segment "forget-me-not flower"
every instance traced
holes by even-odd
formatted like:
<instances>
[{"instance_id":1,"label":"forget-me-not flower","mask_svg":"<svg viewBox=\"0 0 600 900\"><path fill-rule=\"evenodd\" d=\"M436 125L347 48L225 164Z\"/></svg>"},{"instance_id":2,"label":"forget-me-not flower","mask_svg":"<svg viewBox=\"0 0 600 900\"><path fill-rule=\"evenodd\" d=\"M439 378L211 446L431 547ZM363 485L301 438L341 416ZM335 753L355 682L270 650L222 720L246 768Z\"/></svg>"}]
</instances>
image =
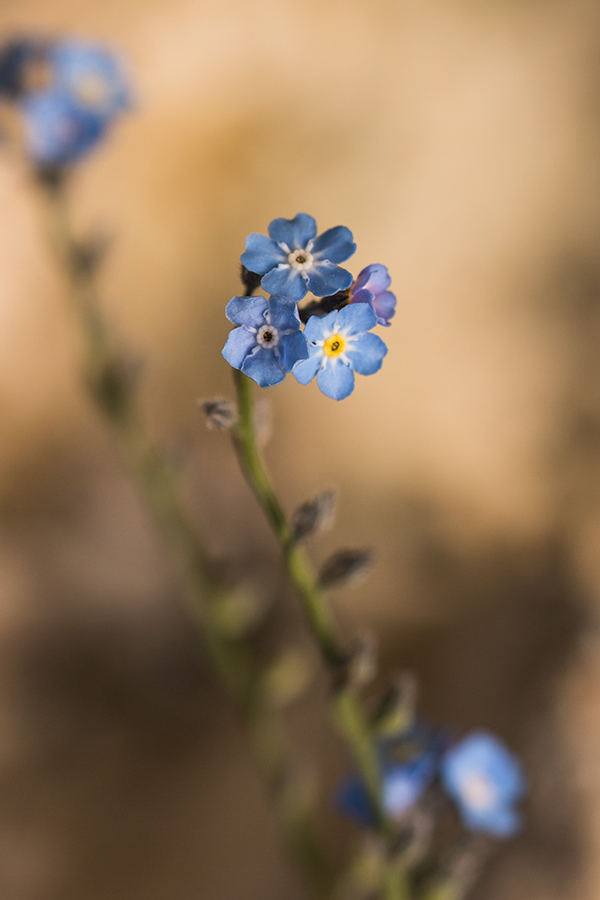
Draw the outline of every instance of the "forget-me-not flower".
<instances>
[{"instance_id":1,"label":"forget-me-not flower","mask_svg":"<svg viewBox=\"0 0 600 900\"><path fill-rule=\"evenodd\" d=\"M308 357L308 352L295 301L285 297L275 295L267 299L263 297L233 297L226 307L226 316L236 327L229 335L222 353L231 366L240 370L262 387L272 386L282 382L295 363Z\"/></svg>"},{"instance_id":2,"label":"forget-me-not flower","mask_svg":"<svg viewBox=\"0 0 600 900\"><path fill-rule=\"evenodd\" d=\"M9 43L0 54L0 92L17 103L23 118L25 150L32 162L41 167L59 168L77 160L101 141L115 116L129 105L129 90L120 61L114 53L99 45L74 39L52 41L19 40Z\"/></svg>"},{"instance_id":3,"label":"forget-me-not flower","mask_svg":"<svg viewBox=\"0 0 600 900\"><path fill-rule=\"evenodd\" d=\"M380 337L369 332L377 323L376 314L368 303L357 303L346 306L323 317L312 316L306 325L304 334L308 344L309 358L294 365L293 374L301 384L306 385L316 376L319 389L330 398L340 400L350 395L354 388L354 372L364 375L375 374L380 368L388 349Z\"/></svg>"},{"instance_id":4,"label":"forget-me-not flower","mask_svg":"<svg viewBox=\"0 0 600 900\"><path fill-rule=\"evenodd\" d=\"M246 250L241 257L242 264L250 271L262 275L262 287L266 292L285 295L299 302L309 290L318 297L328 296L349 288L352 282L352 275L337 264L346 260L357 250L350 230L344 226L333 227L317 237L317 226L314 217L301 212L292 219L278 218L269 224L269 236L253 233L246 238Z\"/></svg>"},{"instance_id":5,"label":"forget-me-not flower","mask_svg":"<svg viewBox=\"0 0 600 900\"><path fill-rule=\"evenodd\" d=\"M391 280L386 266L379 264L371 264L361 271L351 287L349 302L354 303L367 302L372 306L376 314L378 324L387 326L391 324L390 320L395 314L396 298L393 292L388 290L391 284Z\"/></svg>"},{"instance_id":6,"label":"forget-me-not flower","mask_svg":"<svg viewBox=\"0 0 600 900\"><path fill-rule=\"evenodd\" d=\"M392 821L400 821L409 811L415 807L435 779L437 768L437 758L435 752L424 750L399 763L393 763L383 755L381 788L382 794L382 805L385 813ZM363 781L357 777L349 780L342 786L338 796L338 804L342 812L353 818L363 825L370 826L374 824L373 811Z\"/></svg>"},{"instance_id":7,"label":"forget-me-not flower","mask_svg":"<svg viewBox=\"0 0 600 900\"><path fill-rule=\"evenodd\" d=\"M499 837L509 837L520 828L520 816L513 807L525 792L525 783L518 761L495 736L486 732L478 731L471 734L446 752L441 762L441 778L446 789L458 805L464 822L471 830L487 832Z\"/></svg>"}]
</instances>

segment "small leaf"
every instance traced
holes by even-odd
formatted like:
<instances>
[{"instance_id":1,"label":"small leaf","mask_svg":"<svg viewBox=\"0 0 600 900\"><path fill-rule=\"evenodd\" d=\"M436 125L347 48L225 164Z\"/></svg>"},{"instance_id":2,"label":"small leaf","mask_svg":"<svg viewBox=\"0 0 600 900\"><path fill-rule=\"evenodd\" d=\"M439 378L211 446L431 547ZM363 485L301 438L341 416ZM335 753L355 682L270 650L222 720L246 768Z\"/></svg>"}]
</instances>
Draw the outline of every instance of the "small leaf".
<instances>
[{"instance_id":1,"label":"small leaf","mask_svg":"<svg viewBox=\"0 0 600 900\"><path fill-rule=\"evenodd\" d=\"M214 399L200 400L198 402L206 416L206 423L208 428L212 430L225 430L230 428L236 423L238 416L237 410L234 403L222 398L212 398Z\"/></svg>"},{"instance_id":2,"label":"small leaf","mask_svg":"<svg viewBox=\"0 0 600 900\"><path fill-rule=\"evenodd\" d=\"M319 575L319 584L324 589L346 585L357 580L366 574L373 560L373 551L368 549L360 550L342 550L338 551L326 561Z\"/></svg>"},{"instance_id":3,"label":"small leaf","mask_svg":"<svg viewBox=\"0 0 600 900\"><path fill-rule=\"evenodd\" d=\"M336 493L332 489L321 493L312 500L301 505L293 514L292 523L293 537L296 542L301 541L318 532L326 529L331 525L336 501Z\"/></svg>"}]
</instances>

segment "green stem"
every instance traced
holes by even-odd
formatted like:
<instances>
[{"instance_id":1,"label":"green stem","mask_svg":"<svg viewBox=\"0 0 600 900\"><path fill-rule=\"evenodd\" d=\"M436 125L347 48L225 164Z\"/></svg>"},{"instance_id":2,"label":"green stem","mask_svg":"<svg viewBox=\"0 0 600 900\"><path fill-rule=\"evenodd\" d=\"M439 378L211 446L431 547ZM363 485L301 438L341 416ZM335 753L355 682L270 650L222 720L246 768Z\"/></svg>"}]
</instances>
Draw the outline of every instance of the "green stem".
<instances>
[{"instance_id":1,"label":"green stem","mask_svg":"<svg viewBox=\"0 0 600 900\"><path fill-rule=\"evenodd\" d=\"M260 679L246 646L241 639L225 635L217 624L216 609L232 592L222 581L210 556L200 540L183 503L175 476L163 452L148 434L137 405L134 388L123 364L123 356L105 325L96 295L93 264L85 250L72 235L64 183L45 184L49 210L49 227L54 248L67 279L73 309L81 331L83 374L92 397L111 427L127 465L134 475L179 573L189 606L202 632L217 672L236 702L260 768L275 801L279 821L287 846L310 886L315 899L329 896L332 878L316 837L314 811L305 801L295 802L288 785L294 780L289 748L281 719L259 689Z\"/></svg>"},{"instance_id":2,"label":"green stem","mask_svg":"<svg viewBox=\"0 0 600 900\"><path fill-rule=\"evenodd\" d=\"M337 678L348 657L338 636L330 610L305 551L293 539L293 535L270 480L258 446L254 422L252 386L251 381L238 370L234 370L234 379L237 391L239 419L233 431L234 443L244 475L269 521L281 548L288 577L298 592L313 635L319 647L324 661L334 676L333 710L337 727L351 748L368 794L379 833L388 833L388 825L382 808L381 791L381 776L378 756L370 727L359 700L349 684L335 685Z\"/></svg>"}]
</instances>

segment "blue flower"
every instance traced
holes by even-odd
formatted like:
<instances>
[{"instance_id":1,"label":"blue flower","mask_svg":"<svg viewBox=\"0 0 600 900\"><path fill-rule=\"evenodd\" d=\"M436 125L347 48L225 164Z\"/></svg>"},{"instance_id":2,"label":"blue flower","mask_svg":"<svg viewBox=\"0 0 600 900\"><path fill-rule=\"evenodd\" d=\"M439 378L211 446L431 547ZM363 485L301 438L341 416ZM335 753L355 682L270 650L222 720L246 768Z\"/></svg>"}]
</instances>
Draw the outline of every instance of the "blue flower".
<instances>
[{"instance_id":1,"label":"blue flower","mask_svg":"<svg viewBox=\"0 0 600 900\"><path fill-rule=\"evenodd\" d=\"M309 358L296 364L292 373L301 384L306 385L317 375L317 382L321 391L332 399L340 400L350 395L354 388L354 371L366 376L379 371L388 348L379 337L367 332L377 324L376 314L366 302L346 306L323 317L311 316L305 328L304 334L308 343Z\"/></svg>"},{"instance_id":2,"label":"blue flower","mask_svg":"<svg viewBox=\"0 0 600 900\"><path fill-rule=\"evenodd\" d=\"M372 306L376 314L378 324L389 327L391 318L395 315L396 297L389 289L391 280L386 266L379 264L371 264L361 271L351 287L349 303L356 303L367 302Z\"/></svg>"},{"instance_id":3,"label":"blue flower","mask_svg":"<svg viewBox=\"0 0 600 900\"><path fill-rule=\"evenodd\" d=\"M123 73L121 62L115 54L96 44L72 39L57 42L49 48L48 61L52 71L52 89L69 97L75 108L108 120L130 105L130 98L128 85Z\"/></svg>"},{"instance_id":4,"label":"blue flower","mask_svg":"<svg viewBox=\"0 0 600 900\"><path fill-rule=\"evenodd\" d=\"M242 263L249 271L262 275L262 287L266 292L285 295L299 302L309 290L318 297L328 296L349 288L352 282L351 273L336 264L349 258L357 250L350 230L344 226L333 227L317 237L317 226L314 218L304 213L298 213L291 221L280 217L269 224L269 237L255 233L250 234L246 241L246 249L241 258Z\"/></svg>"},{"instance_id":5,"label":"blue flower","mask_svg":"<svg viewBox=\"0 0 600 900\"><path fill-rule=\"evenodd\" d=\"M263 297L234 297L226 307L227 318L237 327L230 333L222 353L231 366L240 370L262 387L279 384L291 370L295 363L308 357L308 352L304 335L300 329L300 322L296 302L286 297L275 295L268 300Z\"/></svg>"},{"instance_id":6,"label":"blue flower","mask_svg":"<svg viewBox=\"0 0 600 900\"><path fill-rule=\"evenodd\" d=\"M101 140L105 133L107 125L106 119L83 110L74 105L69 97L52 91L34 93L23 100L24 129L26 152L31 161L42 166L63 166L77 160Z\"/></svg>"},{"instance_id":7,"label":"blue flower","mask_svg":"<svg viewBox=\"0 0 600 900\"><path fill-rule=\"evenodd\" d=\"M462 741L446 752L441 762L441 775L444 786L457 803L467 826L473 830L487 832L500 837L508 837L517 832L520 826L520 817L513 806L524 794L525 784L519 763L497 738L486 732L480 731L471 733Z\"/></svg>"},{"instance_id":8,"label":"blue flower","mask_svg":"<svg viewBox=\"0 0 600 900\"><path fill-rule=\"evenodd\" d=\"M436 774L436 757L434 753L425 752L411 758L404 763L392 764L383 762L382 789L382 803L385 814L393 821L399 821L415 806L433 782ZM363 781L357 777L349 780L342 786L338 796L338 804L341 811L365 826L373 826L374 820L371 805Z\"/></svg>"},{"instance_id":9,"label":"blue flower","mask_svg":"<svg viewBox=\"0 0 600 900\"><path fill-rule=\"evenodd\" d=\"M35 164L45 167L59 167L76 161L101 141L115 116L129 105L129 90L120 62L113 53L100 46L86 42L70 39L49 43L22 40L9 43L0 54L0 91L17 102L23 115L25 147L28 156Z\"/></svg>"}]
</instances>

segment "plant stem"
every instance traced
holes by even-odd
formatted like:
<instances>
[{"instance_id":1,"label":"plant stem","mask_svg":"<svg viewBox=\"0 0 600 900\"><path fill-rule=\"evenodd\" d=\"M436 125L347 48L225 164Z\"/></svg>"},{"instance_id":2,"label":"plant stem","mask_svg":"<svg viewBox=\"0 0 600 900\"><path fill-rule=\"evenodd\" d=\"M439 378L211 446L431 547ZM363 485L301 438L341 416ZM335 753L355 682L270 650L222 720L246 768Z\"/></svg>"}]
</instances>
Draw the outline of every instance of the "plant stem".
<instances>
[{"instance_id":1,"label":"plant stem","mask_svg":"<svg viewBox=\"0 0 600 900\"><path fill-rule=\"evenodd\" d=\"M355 690L340 674L347 663L348 655L340 639L329 607L311 564L303 548L294 541L293 534L271 482L258 445L253 410L252 383L240 370L233 370L238 402L238 420L233 429L233 439L242 470L249 485L265 513L282 551L287 575L299 594L312 634L319 648L324 662L332 675L333 689L333 718L339 731L350 747L368 795L377 832L385 839L389 838L390 826L382 806L381 773L376 744L371 728ZM382 895L387 900L411 900L407 879L390 866L385 871Z\"/></svg>"},{"instance_id":2,"label":"plant stem","mask_svg":"<svg viewBox=\"0 0 600 900\"><path fill-rule=\"evenodd\" d=\"M111 427L126 463L135 478L178 571L189 607L202 633L217 672L237 704L261 772L275 801L280 826L289 850L317 899L329 896L332 877L316 837L314 811L306 801L298 802L290 789L294 775L288 743L280 715L261 691L259 674L243 640L224 633L217 621L217 609L233 592L224 582L200 539L181 499L176 478L162 450L149 436L139 411L133 382L126 368L123 355L104 323L96 295L93 260L89 251L74 238L70 224L65 186L62 178L55 183L43 183L48 206L50 232L54 249L67 279L74 314L80 327L83 376L93 399Z\"/></svg>"}]
</instances>

